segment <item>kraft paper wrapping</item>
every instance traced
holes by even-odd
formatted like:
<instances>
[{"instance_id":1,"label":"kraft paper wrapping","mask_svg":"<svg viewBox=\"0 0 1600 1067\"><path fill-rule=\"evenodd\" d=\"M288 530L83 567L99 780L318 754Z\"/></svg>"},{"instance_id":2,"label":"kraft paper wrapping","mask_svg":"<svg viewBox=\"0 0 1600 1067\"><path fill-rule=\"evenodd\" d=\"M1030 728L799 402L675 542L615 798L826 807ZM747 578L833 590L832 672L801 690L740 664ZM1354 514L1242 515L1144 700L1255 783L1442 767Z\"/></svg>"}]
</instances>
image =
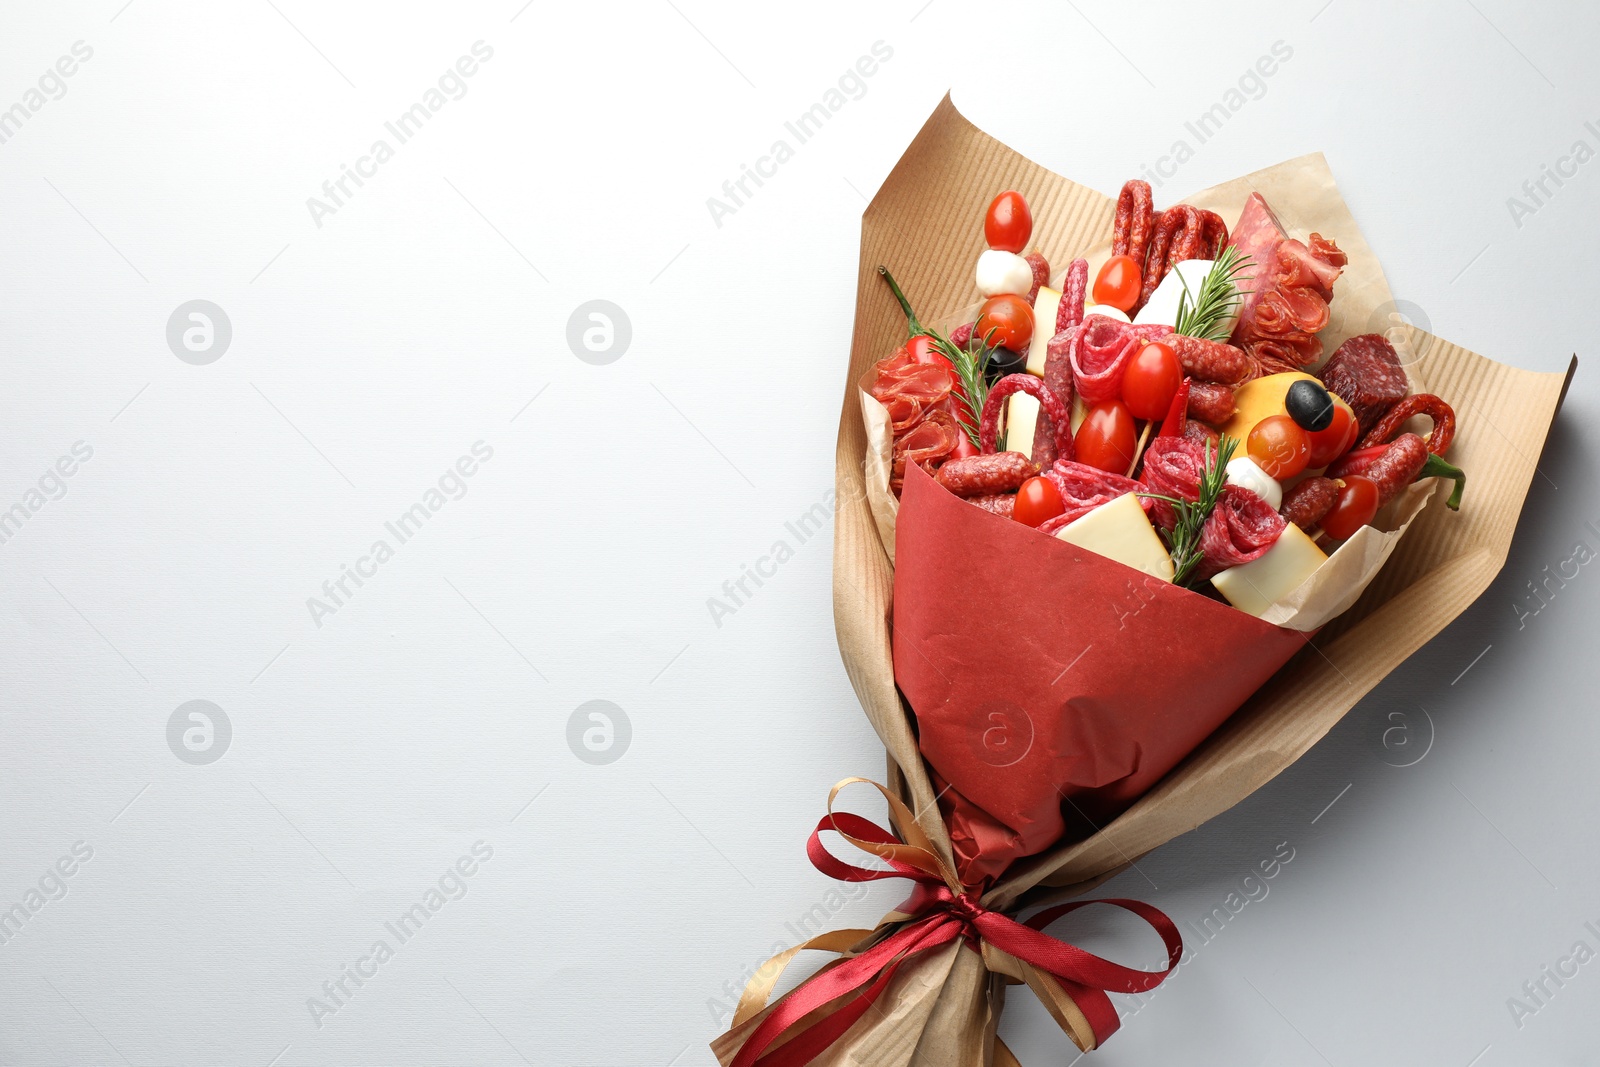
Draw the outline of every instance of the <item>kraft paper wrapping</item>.
<instances>
[{"instance_id":1,"label":"kraft paper wrapping","mask_svg":"<svg viewBox=\"0 0 1600 1067\"><path fill-rule=\"evenodd\" d=\"M1337 241L1351 261L1337 288L1325 347L1360 332L1387 332L1411 357L1408 373L1454 404L1459 426L1449 457L1469 473L1462 511L1421 506L1435 489L1425 484L1390 508L1389 529L1410 523L1404 537L1384 542L1380 568L1353 605L1316 635L1316 650L1295 655L1186 759L1099 832L1019 861L983 897L987 907L1005 908L1084 893L1140 856L1237 804L1296 760L1385 676L1446 626L1481 594L1503 565L1541 449L1577 361L1563 374L1534 373L1501 364L1398 322L1382 268L1347 209L1322 156L1311 154L1217 187L1188 200L1234 219L1250 190L1262 192L1292 235L1315 230ZM842 659L861 704L888 751L888 778L948 862L952 852L911 716L895 685L891 638L893 566L884 538L894 516L875 511L867 479L869 446L858 383L871 365L905 341L905 321L875 270L889 266L927 322L971 302L971 266L985 246L979 221L995 192L1013 187L1026 195L1036 220L1032 242L1058 267L1106 242L1115 199L1052 173L980 131L960 115L946 96L864 211L855 325L836 448L835 619ZM993 1035L1005 985L985 972L978 953L962 949L894 987L882 1013L870 1012L830 1050L825 1063L900 1064L913 1060L923 1067L1004 1066ZM739 1043L733 1032L717 1042L724 1064ZM1373 563L1364 547L1359 571Z\"/></svg>"}]
</instances>

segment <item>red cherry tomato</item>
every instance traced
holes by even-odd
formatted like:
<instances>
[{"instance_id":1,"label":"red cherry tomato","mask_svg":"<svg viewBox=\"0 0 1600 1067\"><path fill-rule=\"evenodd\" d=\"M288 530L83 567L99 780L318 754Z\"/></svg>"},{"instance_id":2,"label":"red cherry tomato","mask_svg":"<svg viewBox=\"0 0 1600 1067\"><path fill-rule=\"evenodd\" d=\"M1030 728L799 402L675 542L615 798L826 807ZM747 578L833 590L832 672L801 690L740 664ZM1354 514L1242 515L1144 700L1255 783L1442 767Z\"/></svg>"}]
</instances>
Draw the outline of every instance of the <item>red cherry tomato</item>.
<instances>
[{"instance_id":1,"label":"red cherry tomato","mask_svg":"<svg viewBox=\"0 0 1600 1067\"><path fill-rule=\"evenodd\" d=\"M1310 443L1306 432L1287 414L1270 416L1260 421L1250 432L1247 439L1248 456L1269 476L1280 480L1294 476L1307 468L1310 451Z\"/></svg>"},{"instance_id":2,"label":"red cherry tomato","mask_svg":"<svg viewBox=\"0 0 1600 1067\"><path fill-rule=\"evenodd\" d=\"M982 306L973 335L992 347L1003 347L1015 352L1026 352L1032 337L1034 326L1033 312L1025 297L1015 294L999 294L988 299Z\"/></svg>"},{"instance_id":3,"label":"red cherry tomato","mask_svg":"<svg viewBox=\"0 0 1600 1067\"><path fill-rule=\"evenodd\" d=\"M933 338L926 334L918 334L910 339L906 345L907 352L913 363L924 364L941 362L948 363L948 359L936 348Z\"/></svg>"},{"instance_id":4,"label":"red cherry tomato","mask_svg":"<svg viewBox=\"0 0 1600 1067\"><path fill-rule=\"evenodd\" d=\"M1112 256L1101 268L1092 287L1093 303L1113 306L1125 312L1131 311L1139 296L1142 282L1140 266L1129 255Z\"/></svg>"},{"instance_id":5,"label":"red cherry tomato","mask_svg":"<svg viewBox=\"0 0 1600 1067\"><path fill-rule=\"evenodd\" d=\"M1033 477L1022 483L1016 495L1013 511L1013 519L1030 527L1037 527L1047 520L1064 513L1065 503L1058 489L1047 477Z\"/></svg>"},{"instance_id":6,"label":"red cherry tomato","mask_svg":"<svg viewBox=\"0 0 1600 1067\"><path fill-rule=\"evenodd\" d=\"M1155 420L1165 418L1183 379L1183 368L1174 350L1164 343L1152 342L1140 349L1126 368L1122 384L1122 396L1132 414L1140 419Z\"/></svg>"},{"instance_id":7,"label":"red cherry tomato","mask_svg":"<svg viewBox=\"0 0 1600 1067\"><path fill-rule=\"evenodd\" d=\"M1006 191L999 194L991 203L985 216L985 237L990 248L1021 254L1031 234L1033 223L1030 210L1022 194L1015 191Z\"/></svg>"},{"instance_id":8,"label":"red cherry tomato","mask_svg":"<svg viewBox=\"0 0 1600 1067\"><path fill-rule=\"evenodd\" d=\"M1325 467L1342 455L1355 443L1358 429L1353 413L1344 400L1334 396L1334 416L1330 424L1321 431L1309 431L1310 451L1307 467L1312 469Z\"/></svg>"},{"instance_id":9,"label":"red cherry tomato","mask_svg":"<svg viewBox=\"0 0 1600 1067\"><path fill-rule=\"evenodd\" d=\"M1372 519L1378 509L1379 491L1375 483L1365 476L1351 475L1341 480L1341 486L1333 508L1324 516L1321 526L1324 532L1334 540L1345 541Z\"/></svg>"},{"instance_id":10,"label":"red cherry tomato","mask_svg":"<svg viewBox=\"0 0 1600 1067\"><path fill-rule=\"evenodd\" d=\"M1106 400L1092 405L1075 435L1074 443L1077 461L1102 470L1123 475L1132 464L1137 438L1134 418L1127 405L1119 400Z\"/></svg>"}]
</instances>

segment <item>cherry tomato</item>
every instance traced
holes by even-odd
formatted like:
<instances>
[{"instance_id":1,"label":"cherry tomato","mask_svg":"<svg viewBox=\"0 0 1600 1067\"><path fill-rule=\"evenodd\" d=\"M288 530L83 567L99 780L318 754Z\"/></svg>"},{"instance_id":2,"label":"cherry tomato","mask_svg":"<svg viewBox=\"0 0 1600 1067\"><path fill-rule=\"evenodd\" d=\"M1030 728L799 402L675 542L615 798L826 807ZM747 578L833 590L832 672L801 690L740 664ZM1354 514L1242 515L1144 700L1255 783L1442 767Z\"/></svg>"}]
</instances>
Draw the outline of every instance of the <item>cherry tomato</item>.
<instances>
[{"instance_id":1,"label":"cherry tomato","mask_svg":"<svg viewBox=\"0 0 1600 1067\"><path fill-rule=\"evenodd\" d=\"M1033 311L1023 296L1015 294L999 294L988 299L982 306L973 335L992 347L1002 347L1018 353L1026 353L1032 337L1034 326Z\"/></svg>"},{"instance_id":2,"label":"cherry tomato","mask_svg":"<svg viewBox=\"0 0 1600 1067\"><path fill-rule=\"evenodd\" d=\"M1127 405L1119 400L1106 400L1092 405L1074 437L1076 461L1123 476L1132 464L1137 438L1134 418Z\"/></svg>"},{"instance_id":3,"label":"cherry tomato","mask_svg":"<svg viewBox=\"0 0 1600 1067\"><path fill-rule=\"evenodd\" d=\"M1065 503L1058 489L1047 477L1033 477L1022 483L1016 495L1013 511L1013 519L1030 527L1037 527L1047 520L1064 513Z\"/></svg>"},{"instance_id":4,"label":"cherry tomato","mask_svg":"<svg viewBox=\"0 0 1600 1067\"><path fill-rule=\"evenodd\" d=\"M950 362L935 346L933 338L926 334L918 334L910 339L906 345L906 349L913 363L923 364L942 362Z\"/></svg>"},{"instance_id":5,"label":"cherry tomato","mask_svg":"<svg viewBox=\"0 0 1600 1067\"><path fill-rule=\"evenodd\" d=\"M1307 433L1287 414L1270 416L1260 421L1250 432L1247 439L1247 451L1250 458L1269 476L1280 480L1294 476L1307 468L1310 451L1310 445Z\"/></svg>"},{"instance_id":6,"label":"cherry tomato","mask_svg":"<svg viewBox=\"0 0 1600 1067\"><path fill-rule=\"evenodd\" d=\"M1335 396L1333 417L1330 425L1322 430L1309 432L1310 452L1307 467L1312 469L1325 467L1342 455L1355 443L1358 429L1353 413L1346 402Z\"/></svg>"},{"instance_id":7,"label":"cherry tomato","mask_svg":"<svg viewBox=\"0 0 1600 1067\"><path fill-rule=\"evenodd\" d=\"M1129 255L1112 256L1101 268L1092 287L1093 303L1113 306L1125 312L1131 311L1140 294L1142 281L1140 266Z\"/></svg>"},{"instance_id":8,"label":"cherry tomato","mask_svg":"<svg viewBox=\"0 0 1600 1067\"><path fill-rule=\"evenodd\" d=\"M1006 191L999 194L991 203L985 216L985 237L990 248L1021 254L1031 235L1033 223L1030 210L1022 194L1015 191Z\"/></svg>"},{"instance_id":9,"label":"cherry tomato","mask_svg":"<svg viewBox=\"0 0 1600 1067\"><path fill-rule=\"evenodd\" d=\"M1333 508L1322 518L1322 529L1332 539L1342 541L1352 536L1372 519L1378 509L1379 491L1375 483L1365 476L1351 475L1341 480L1341 486Z\"/></svg>"},{"instance_id":10,"label":"cherry tomato","mask_svg":"<svg viewBox=\"0 0 1600 1067\"><path fill-rule=\"evenodd\" d=\"M1152 342L1142 347L1127 366L1122 383L1122 396L1132 414L1140 419L1153 420L1162 419L1167 415L1183 378L1183 368L1174 350L1164 343Z\"/></svg>"}]
</instances>

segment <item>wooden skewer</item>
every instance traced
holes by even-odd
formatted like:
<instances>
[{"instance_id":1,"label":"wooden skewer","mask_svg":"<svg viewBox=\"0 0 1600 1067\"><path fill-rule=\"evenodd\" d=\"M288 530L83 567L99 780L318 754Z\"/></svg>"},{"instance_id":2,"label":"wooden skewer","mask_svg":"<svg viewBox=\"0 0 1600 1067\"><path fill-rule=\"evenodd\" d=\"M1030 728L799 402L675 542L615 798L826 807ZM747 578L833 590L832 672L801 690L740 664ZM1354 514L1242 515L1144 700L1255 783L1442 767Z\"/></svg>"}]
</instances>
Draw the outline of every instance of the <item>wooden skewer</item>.
<instances>
[{"instance_id":1,"label":"wooden skewer","mask_svg":"<svg viewBox=\"0 0 1600 1067\"><path fill-rule=\"evenodd\" d=\"M1134 456L1124 477L1131 478L1138 465L1149 438L1155 420L1150 420L1145 423L1137 442Z\"/></svg>"}]
</instances>

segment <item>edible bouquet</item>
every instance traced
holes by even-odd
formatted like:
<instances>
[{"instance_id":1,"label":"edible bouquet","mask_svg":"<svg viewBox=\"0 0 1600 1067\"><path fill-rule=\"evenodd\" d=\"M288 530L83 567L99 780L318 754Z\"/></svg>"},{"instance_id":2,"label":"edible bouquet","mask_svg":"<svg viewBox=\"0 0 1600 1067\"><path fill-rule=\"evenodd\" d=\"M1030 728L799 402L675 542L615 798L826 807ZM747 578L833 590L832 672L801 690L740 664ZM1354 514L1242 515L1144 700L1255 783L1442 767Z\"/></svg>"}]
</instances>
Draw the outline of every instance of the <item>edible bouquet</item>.
<instances>
[{"instance_id":1,"label":"edible bouquet","mask_svg":"<svg viewBox=\"0 0 1600 1067\"><path fill-rule=\"evenodd\" d=\"M1183 958L1177 926L1148 902L1107 900L1149 922L1167 949L1164 969L1131 968L1079 950L1052 923L1093 901L1072 900L1148 851L1236 803L1296 759L1371 687L1474 600L1502 565L1537 456L1570 375L1533 374L1494 363L1399 322L1381 270L1318 156L1301 158L1166 205L1139 179L1110 199L1037 167L967 124L945 99L866 212L854 343L838 448L835 598L841 652L863 706L889 750L888 828L830 805L807 849L817 868L841 880L907 879L913 892L873 930L836 931L783 951L752 980L730 1030L712 1046L727 1065L1016 1063L995 1032L1006 986L1025 982L1080 1049L1095 1049L1119 1025L1111 994L1150 990ZM766 1003L784 966L805 947L839 956L770 1007ZM830 851L826 836L886 862L862 867Z\"/></svg>"}]
</instances>

